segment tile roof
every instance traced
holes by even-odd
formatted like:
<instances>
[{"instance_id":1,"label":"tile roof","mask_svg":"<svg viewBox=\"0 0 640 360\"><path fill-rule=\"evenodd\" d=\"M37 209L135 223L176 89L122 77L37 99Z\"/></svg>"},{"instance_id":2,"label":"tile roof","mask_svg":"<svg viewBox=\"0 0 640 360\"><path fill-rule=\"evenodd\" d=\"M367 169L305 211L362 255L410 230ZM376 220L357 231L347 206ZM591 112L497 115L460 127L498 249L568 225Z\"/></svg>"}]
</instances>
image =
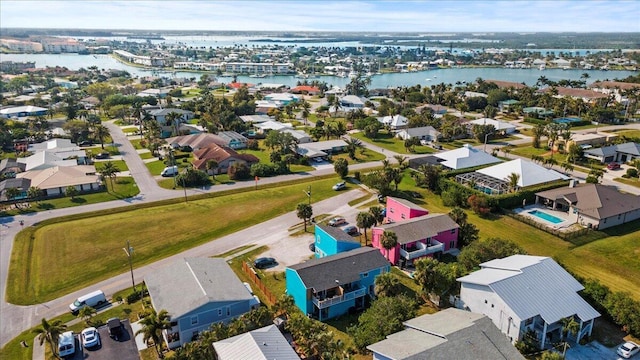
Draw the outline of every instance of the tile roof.
<instances>
[{"instance_id":1,"label":"tile roof","mask_svg":"<svg viewBox=\"0 0 640 360\"><path fill-rule=\"evenodd\" d=\"M251 154L241 154L230 148L225 146L221 146L214 143L199 149L193 152L194 158L193 164L195 168L200 169L205 167L207 161L212 159L219 163L231 158L242 160L250 164L259 162L259 159L255 156Z\"/></svg>"},{"instance_id":2,"label":"tile roof","mask_svg":"<svg viewBox=\"0 0 640 360\"><path fill-rule=\"evenodd\" d=\"M384 258L378 249L369 247L363 247L334 255L321 258L312 259L302 263L291 266L289 268L296 271L305 286L314 289L316 292L336 287L336 282L342 284L351 283L360 279L360 274L373 270L389 266L388 260Z\"/></svg>"},{"instance_id":3,"label":"tile roof","mask_svg":"<svg viewBox=\"0 0 640 360\"><path fill-rule=\"evenodd\" d=\"M636 88L636 89L640 88L640 84L636 83L632 83L615 81L599 81L593 83L588 86L590 88L609 88L611 89L618 88L622 90L628 90Z\"/></svg>"},{"instance_id":4,"label":"tile roof","mask_svg":"<svg viewBox=\"0 0 640 360\"><path fill-rule=\"evenodd\" d=\"M395 223L387 224L376 227L386 230L394 231L397 236L397 240L398 244L410 243L430 237L436 236L440 233L446 231L459 228L459 225L452 220L447 214L430 214Z\"/></svg>"},{"instance_id":5,"label":"tile roof","mask_svg":"<svg viewBox=\"0 0 640 360\"><path fill-rule=\"evenodd\" d=\"M253 297L224 260L219 258L184 258L174 262L151 273L144 278L154 306L157 310L164 309L174 318L180 317L206 304L213 302L231 302L250 301Z\"/></svg>"},{"instance_id":6,"label":"tile roof","mask_svg":"<svg viewBox=\"0 0 640 360\"><path fill-rule=\"evenodd\" d=\"M506 258L493 260L480 264L481 269L458 279L458 282L488 286L520 319L528 319L540 315L547 324L552 324L563 318L576 315L584 322L600 316L577 292L583 290L583 286L551 258L545 257L522 255L514 255Z\"/></svg>"},{"instance_id":7,"label":"tile roof","mask_svg":"<svg viewBox=\"0 0 640 360\"><path fill-rule=\"evenodd\" d=\"M566 199L578 209L580 213L596 219L602 219L640 209L640 197L635 195L622 193L613 187L599 184L588 184L584 183L572 188L568 187L564 187L536 193L536 195L550 200Z\"/></svg>"},{"instance_id":8,"label":"tile roof","mask_svg":"<svg viewBox=\"0 0 640 360\"><path fill-rule=\"evenodd\" d=\"M496 84L499 88L509 88L513 87L515 89L522 89L527 87L527 86L521 83L505 81L493 80L485 80L484 82L488 83L492 83Z\"/></svg>"}]
</instances>

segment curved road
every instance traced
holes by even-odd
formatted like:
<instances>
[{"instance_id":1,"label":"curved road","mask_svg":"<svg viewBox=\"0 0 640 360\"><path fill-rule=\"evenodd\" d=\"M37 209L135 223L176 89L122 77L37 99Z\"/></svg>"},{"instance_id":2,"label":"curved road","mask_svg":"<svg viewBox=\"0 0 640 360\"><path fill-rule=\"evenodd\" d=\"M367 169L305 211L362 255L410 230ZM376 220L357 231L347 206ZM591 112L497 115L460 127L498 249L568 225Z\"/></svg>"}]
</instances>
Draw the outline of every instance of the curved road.
<instances>
[{"instance_id":1,"label":"curved road","mask_svg":"<svg viewBox=\"0 0 640 360\"><path fill-rule=\"evenodd\" d=\"M182 190L167 190L159 187L134 148L119 127L111 123L104 123L108 128L140 191L136 197L127 199L76 207L60 209L9 217L0 218L0 292L5 295L10 256L14 237L21 230L20 221L28 226L51 218L132 205L130 204L149 202L185 196ZM38 324L41 318L51 318L67 311L67 306L77 297L97 288L102 289L108 295L129 286L130 274L127 272L46 303L27 306L20 306L7 303L4 298L0 304L0 317L1 321L0 346L4 345L21 332ZM271 244L287 235L286 229L298 221L294 211L276 218L162 260L152 264L134 269L136 281L140 281L146 274L179 258L187 256L209 256L225 252L246 244ZM344 206L351 200L360 196L360 192L353 191L314 204L315 213L329 213ZM260 179L259 185L334 173L333 166L321 166L319 170L303 173ZM223 185L217 185L204 190L194 189L188 190L189 195L227 190L233 188L248 188L254 186L254 182L249 181ZM398 154L369 143L365 143L366 147L385 155L389 161L395 162L393 156ZM623 190L634 193L639 193L637 188L611 181L610 176L605 175L603 183L614 185ZM359 170L381 165L381 161L350 166L350 170ZM587 175L574 171L574 177L584 179ZM640 129L640 124L633 124L624 128ZM272 234L265 237L256 238L255 234ZM528 138L513 141L519 143L530 141ZM598 131L605 131L615 127L601 127ZM488 150L499 145L488 144ZM401 154L410 158L422 155L411 155ZM593 130L580 131L588 132Z\"/></svg>"}]
</instances>

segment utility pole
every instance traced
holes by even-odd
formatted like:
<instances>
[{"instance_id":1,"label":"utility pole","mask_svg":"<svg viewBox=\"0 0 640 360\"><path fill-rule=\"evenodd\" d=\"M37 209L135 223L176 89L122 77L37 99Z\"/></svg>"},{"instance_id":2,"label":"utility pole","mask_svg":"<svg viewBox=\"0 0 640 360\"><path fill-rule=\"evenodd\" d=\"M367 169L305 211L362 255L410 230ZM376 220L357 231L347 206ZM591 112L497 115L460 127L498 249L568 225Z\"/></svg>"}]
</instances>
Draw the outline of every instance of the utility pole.
<instances>
[{"instance_id":1,"label":"utility pole","mask_svg":"<svg viewBox=\"0 0 640 360\"><path fill-rule=\"evenodd\" d=\"M311 189L310 184L305 192L305 190L302 191L307 195L308 199L309 205L311 205Z\"/></svg>"},{"instance_id":2,"label":"utility pole","mask_svg":"<svg viewBox=\"0 0 640 360\"><path fill-rule=\"evenodd\" d=\"M133 249L130 245L130 243L128 239L126 243L126 248L123 248L128 257L128 258L130 269L132 284L134 292L135 294L136 290L134 278L132 265L132 261Z\"/></svg>"}]
</instances>

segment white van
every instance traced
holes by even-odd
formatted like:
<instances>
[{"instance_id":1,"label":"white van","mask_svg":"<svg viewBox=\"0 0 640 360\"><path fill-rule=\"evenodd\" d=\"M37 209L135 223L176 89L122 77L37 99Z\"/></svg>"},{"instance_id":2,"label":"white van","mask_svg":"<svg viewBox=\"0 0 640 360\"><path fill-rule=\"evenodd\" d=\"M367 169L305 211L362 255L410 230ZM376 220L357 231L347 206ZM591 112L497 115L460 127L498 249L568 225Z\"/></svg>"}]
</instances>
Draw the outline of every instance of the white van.
<instances>
[{"instance_id":1,"label":"white van","mask_svg":"<svg viewBox=\"0 0 640 360\"><path fill-rule=\"evenodd\" d=\"M164 177L172 177L177 175L178 173L178 166L171 166L169 167L165 167L162 171L160 175Z\"/></svg>"},{"instance_id":2,"label":"white van","mask_svg":"<svg viewBox=\"0 0 640 360\"><path fill-rule=\"evenodd\" d=\"M58 353L60 357L63 357L75 354L75 337L73 331L68 331L59 335L58 346Z\"/></svg>"},{"instance_id":3,"label":"white van","mask_svg":"<svg viewBox=\"0 0 640 360\"><path fill-rule=\"evenodd\" d=\"M100 290L95 291L80 297L73 303L69 305L69 307L72 313L76 313L85 306L96 307L106 303L107 301L105 294Z\"/></svg>"}]
</instances>

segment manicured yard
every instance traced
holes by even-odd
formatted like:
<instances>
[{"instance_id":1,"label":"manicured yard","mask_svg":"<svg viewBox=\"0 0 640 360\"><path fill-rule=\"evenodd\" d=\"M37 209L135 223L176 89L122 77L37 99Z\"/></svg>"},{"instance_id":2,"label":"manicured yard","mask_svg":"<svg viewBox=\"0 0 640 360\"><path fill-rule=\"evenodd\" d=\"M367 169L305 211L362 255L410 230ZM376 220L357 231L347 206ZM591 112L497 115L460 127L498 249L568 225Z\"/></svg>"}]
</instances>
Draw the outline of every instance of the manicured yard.
<instances>
[{"instance_id":1,"label":"manicured yard","mask_svg":"<svg viewBox=\"0 0 640 360\"><path fill-rule=\"evenodd\" d=\"M149 159L154 158L153 154L150 152L142 152L144 153L139 153L140 158L143 159Z\"/></svg>"},{"instance_id":2,"label":"manicured yard","mask_svg":"<svg viewBox=\"0 0 640 360\"><path fill-rule=\"evenodd\" d=\"M512 147L511 149L511 153L521 156L531 158L531 156L535 155L540 156L546 156L550 155L550 150L547 150L541 147L540 148L536 148L526 145L528 146L524 146Z\"/></svg>"},{"instance_id":3,"label":"manicured yard","mask_svg":"<svg viewBox=\"0 0 640 360\"><path fill-rule=\"evenodd\" d=\"M618 135L620 136L624 136L627 138L634 138L639 139L640 137L640 130L634 130L623 129L619 130L614 130L609 132L614 132Z\"/></svg>"},{"instance_id":4,"label":"manicured yard","mask_svg":"<svg viewBox=\"0 0 640 360\"><path fill-rule=\"evenodd\" d=\"M404 140L393 137L393 135L384 131L380 131L375 139L369 139L361 132L350 134L351 137L356 138L364 142L369 143L400 154L426 154L433 153L436 151L434 149L428 146L424 146L420 145L414 147L414 152L409 152L404 146Z\"/></svg>"},{"instance_id":5,"label":"manicured yard","mask_svg":"<svg viewBox=\"0 0 640 360\"><path fill-rule=\"evenodd\" d=\"M96 161L94 164L95 167L97 172L101 172L107 162L110 161L115 166L116 166L119 171L127 171L129 170L124 160L110 160L106 161Z\"/></svg>"},{"instance_id":6,"label":"manicured yard","mask_svg":"<svg viewBox=\"0 0 640 360\"><path fill-rule=\"evenodd\" d=\"M130 142L134 147L137 150L143 149L143 147L141 145L141 139L129 139Z\"/></svg>"},{"instance_id":7,"label":"manicured yard","mask_svg":"<svg viewBox=\"0 0 640 360\"><path fill-rule=\"evenodd\" d=\"M637 187L640 187L640 180L637 178L615 178L614 181Z\"/></svg>"},{"instance_id":8,"label":"manicured yard","mask_svg":"<svg viewBox=\"0 0 640 360\"><path fill-rule=\"evenodd\" d=\"M123 239L131 239L136 252L133 258L135 267L150 263L274 217L293 210L296 204L304 200L302 192L310 184L314 189L314 202L336 195L331 187L337 180L336 176L324 179L277 187L265 188L255 191L247 189L237 193L198 200L192 199L186 204L179 199L164 205L134 209L122 209L98 213L95 217L85 216L47 221L35 227L28 227L15 238L7 288L7 300L15 304L31 304L49 300L128 270L127 258L121 252ZM224 216L211 221L213 215L224 207Z\"/></svg>"},{"instance_id":9,"label":"manicured yard","mask_svg":"<svg viewBox=\"0 0 640 360\"><path fill-rule=\"evenodd\" d=\"M132 177L117 177L114 181L112 186L111 181L107 179L104 184L108 187L108 192L104 191L95 193L85 194L81 194L74 197L74 200L68 197L57 198L53 199L46 199L35 202L31 202L31 206L27 209L21 210L0 211L0 216L8 216L22 214L32 212L44 211L63 208L90 204L129 198L137 195L139 191Z\"/></svg>"}]
</instances>

